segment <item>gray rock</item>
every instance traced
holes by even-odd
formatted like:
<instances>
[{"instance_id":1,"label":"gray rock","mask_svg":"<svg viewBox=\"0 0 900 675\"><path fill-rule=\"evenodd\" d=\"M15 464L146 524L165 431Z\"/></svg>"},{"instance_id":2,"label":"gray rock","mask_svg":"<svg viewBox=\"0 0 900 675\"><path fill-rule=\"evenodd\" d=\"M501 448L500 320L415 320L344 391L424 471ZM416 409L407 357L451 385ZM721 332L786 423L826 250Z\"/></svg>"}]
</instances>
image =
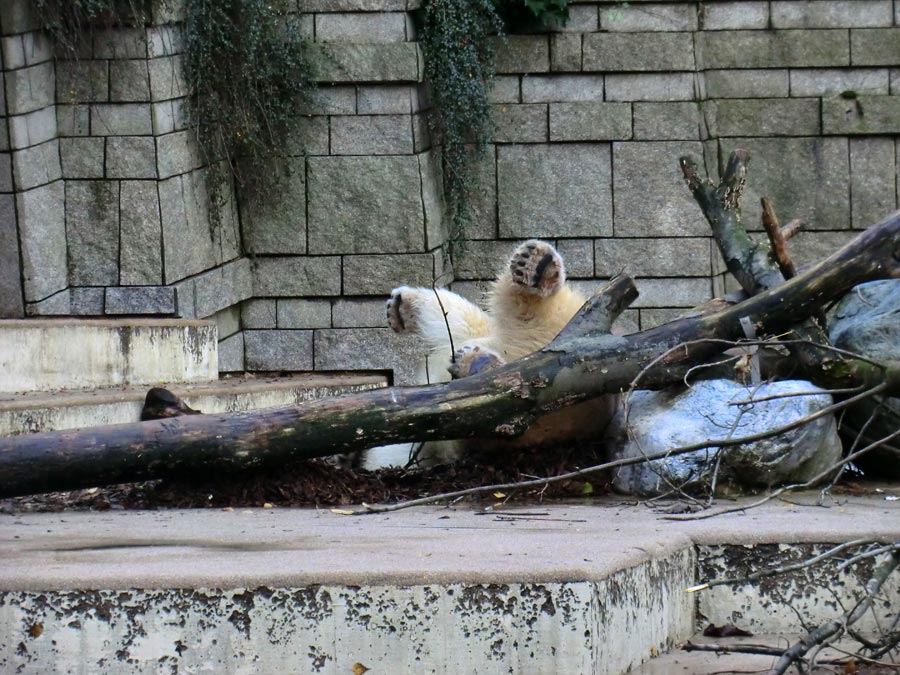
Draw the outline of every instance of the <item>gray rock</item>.
<instances>
[{"instance_id":1,"label":"gray rock","mask_svg":"<svg viewBox=\"0 0 900 675\"><path fill-rule=\"evenodd\" d=\"M116 285L119 277L119 182L91 181L67 181L66 186L66 227L68 246L69 281L72 285L89 286Z\"/></svg>"},{"instance_id":2,"label":"gray rock","mask_svg":"<svg viewBox=\"0 0 900 675\"><path fill-rule=\"evenodd\" d=\"M509 238L607 236L612 234L611 162L608 144L574 144L501 146L498 153L499 224L500 236Z\"/></svg>"},{"instance_id":3,"label":"gray rock","mask_svg":"<svg viewBox=\"0 0 900 675\"><path fill-rule=\"evenodd\" d=\"M415 339L405 339L395 334L389 327L379 328L328 329L315 330L315 370L393 370L393 384L415 384L416 366L423 350L421 343Z\"/></svg>"},{"instance_id":4,"label":"gray rock","mask_svg":"<svg viewBox=\"0 0 900 675\"><path fill-rule=\"evenodd\" d=\"M244 334L245 360L247 370L266 371L311 371L313 367L313 330L245 330Z\"/></svg>"},{"instance_id":5,"label":"gray rock","mask_svg":"<svg viewBox=\"0 0 900 675\"><path fill-rule=\"evenodd\" d=\"M252 196L243 200L241 206L244 246L250 254L306 254L305 159L301 157L289 159L289 175L280 176L277 183L265 191L262 199Z\"/></svg>"},{"instance_id":6,"label":"gray rock","mask_svg":"<svg viewBox=\"0 0 900 675\"><path fill-rule=\"evenodd\" d=\"M195 173L178 176L159 182L158 188L163 236L165 267L165 283L170 284L214 266L217 260L211 237L207 205L207 193L202 179Z\"/></svg>"},{"instance_id":7,"label":"gray rock","mask_svg":"<svg viewBox=\"0 0 900 675\"><path fill-rule=\"evenodd\" d=\"M67 247L65 223L65 201L63 180L16 195L19 233L22 251L24 290L26 302L39 301L67 286Z\"/></svg>"},{"instance_id":8,"label":"gray rock","mask_svg":"<svg viewBox=\"0 0 900 675\"><path fill-rule=\"evenodd\" d=\"M309 254L326 254L418 252L424 250L424 209L422 201L419 165L416 156L383 156L379 157L311 157L308 161L308 208Z\"/></svg>"},{"instance_id":9,"label":"gray rock","mask_svg":"<svg viewBox=\"0 0 900 675\"><path fill-rule=\"evenodd\" d=\"M131 287L111 287L106 289L105 309L107 315L174 314L176 307L174 287L156 286L133 286Z\"/></svg>"},{"instance_id":10,"label":"gray rock","mask_svg":"<svg viewBox=\"0 0 900 675\"><path fill-rule=\"evenodd\" d=\"M830 340L835 346L878 360L900 360L900 280L890 279L859 285L843 298L834 311L829 333ZM877 479L900 479L900 438L872 450L855 462L868 474ZM884 398L884 406L878 416L867 425L862 444L857 449L895 432L900 426L900 398ZM881 400L869 399L848 410L842 421L841 431L847 441L852 443L869 420Z\"/></svg>"},{"instance_id":11,"label":"gray rock","mask_svg":"<svg viewBox=\"0 0 900 675\"><path fill-rule=\"evenodd\" d=\"M13 195L4 194L0 196L0 318L19 318L23 316L24 310L21 281L21 275L15 211L15 199Z\"/></svg>"},{"instance_id":12,"label":"gray rock","mask_svg":"<svg viewBox=\"0 0 900 675\"><path fill-rule=\"evenodd\" d=\"M59 140L61 163L63 177L68 179L77 178L87 179L92 178L102 178L104 174L104 139L99 137L64 137Z\"/></svg>"},{"instance_id":13,"label":"gray rock","mask_svg":"<svg viewBox=\"0 0 900 675\"><path fill-rule=\"evenodd\" d=\"M121 260L120 283L127 285L159 285L162 281L161 225L156 181L122 181L120 189L121 216L120 229Z\"/></svg>"},{"instance_id":14,"label":"gray rock","mask_svg":"<svg viewBox=\"0 0 900 675\"><path fill-rule=\"evenodd\" d=\"M148 179L157 177L157 168L156 145L153 137L137 136L120 136L107 138L106 157L106 170L108 178L119 178Z\"/></svg>"},{"instance_id":15,"label":"gray rock","mask_svg":"<svg viewBox=\"0 0 900 675\"><path fill-rule=\"evenodd\" d=\"M639 391L632 394L627 427L623 410L618 412L607 433L611 459L638 457L713 439L748 436L779 427L831 405L831 396L823 392L813 396L797 396L760 401L751 405L737 406L728 403L781 394L820 391L810 383L802 381L784 381L752 388L727 380L712 380L695 383L689 390ZM718 493L769 487L786 482L805 482L840 460L842 451L833 416L826 416L778 436L720 450L717 483ZM629 493L656 495L671 491L673 485L692 492L708 489L717 461L716 449L705 449L661 460L622 467L614 479L616 489Z\"/></svg>"},{"instance_id":16,"label":"gray rock","mask_svg":"<svg viewBox=\"0 0 900 675\"><path fill-rule=\"evenodd\" d=\"M225 372L237 372L245 370L244 355L244 335L242 331L222 340L218 344L218 369L220 373Z\"/></svg>"}]
</instances>

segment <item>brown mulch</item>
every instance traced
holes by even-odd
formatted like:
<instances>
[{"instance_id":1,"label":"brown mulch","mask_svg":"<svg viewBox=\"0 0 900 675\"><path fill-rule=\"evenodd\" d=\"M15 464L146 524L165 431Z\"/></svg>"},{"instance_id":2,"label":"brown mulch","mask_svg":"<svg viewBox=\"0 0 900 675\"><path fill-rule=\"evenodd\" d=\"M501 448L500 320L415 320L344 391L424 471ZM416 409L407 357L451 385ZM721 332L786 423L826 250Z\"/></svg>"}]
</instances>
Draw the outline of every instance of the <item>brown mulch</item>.
<instances>
[{"instance_id":1,"label":"brown mulch","mask_svg":"<svg viewBox=\"0 0 900 675\"><path fill-rule=\"evenodd\" d=\"M251 507L275 506L286 507L334 507L365 503L389 503L480 486L528 480L536 477L557 475L602 462L598 448L583 447L486 455L470 455L465 461L415 470L387 469L373 471L345 468L328 459L307 460L292 466L237 474L225 474L201 480L160 480L15 498L0 502L0 512L49 512L80 510ZM499 498L532 501L602 495L608 493L608 477L599 473L591 479L573 480L516 492ZM486 495L469 499L497 501L498 497Z\"/></svg>"}]
</instances>

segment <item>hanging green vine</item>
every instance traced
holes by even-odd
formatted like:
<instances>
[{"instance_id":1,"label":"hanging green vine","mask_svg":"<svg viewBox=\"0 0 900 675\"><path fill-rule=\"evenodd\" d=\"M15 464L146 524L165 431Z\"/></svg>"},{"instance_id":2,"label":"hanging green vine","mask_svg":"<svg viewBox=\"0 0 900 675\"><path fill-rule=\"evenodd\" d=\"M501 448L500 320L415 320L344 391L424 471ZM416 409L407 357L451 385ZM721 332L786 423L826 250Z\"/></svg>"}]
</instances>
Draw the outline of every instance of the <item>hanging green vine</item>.
<instances>
[{"instance_id":1,"label":"hanging green vine","mask_svg":"<svg viewBox=\"0 0 900 675\"><path fill-rule=\"evenodd\" d=\"M315 91L315 69L309 45L296 24L300 16L287 12L284 0L187 0L187 15L185 26L185 73L191 94L190 109L200 145L209 166L224 160L243 192L255 196L275 184L287 170L284 148L292 122L301 114L301 106L313 98Z\"/></svg>"},{"instance_id":2,"label":"hanging green vine","mask_svg":"<svg viewBox=\"0 0 900 675\"><path fill-rule=\"evenodd\" d=\"M433 103L431 121L432 129L442 141L443 182L450 224L451 244L460 244L473 217L470 195L474 187L473 164L482 155L490 137L492 128L487 89L493 76L493 56L488 34L502 31L502 23L492 0L431 0L425 5L421 38L425 60L425 76L430 84Z\"/></svg>"},{"instance_id":3,"label":"hanging green vine","mask_svg":"<svg viewBox=\"0 0 900 675\"><path fill-rule=\"evenodd\" d=\"M90 44L95 29L122 26L144 25L150 16L153 5L164 5L172 0L33 0L32 9L37 22L53 39L60 53L75 59L80 54L83 43Z\"/></svg>"},{"instance_id":4,"label":"hanging green vine","mask_svg":"<svg viewBox=\"0 0 900 675\"><path fill-rule=\"evenodd\" d=\"M492 34L502 35L507 25L513 28L535 25L545 27L564 24L568 17L568 0L428 0L423 9L421 38L425 59L425 76L430 85L433 105L431 119L432 129L441 140L444 188L450 227L451 247L463 243L473 218L471 195L474 188L474 165L485 151L493 129L488 92L495 71L490 38Z\"/></svg>"}]
</instances>

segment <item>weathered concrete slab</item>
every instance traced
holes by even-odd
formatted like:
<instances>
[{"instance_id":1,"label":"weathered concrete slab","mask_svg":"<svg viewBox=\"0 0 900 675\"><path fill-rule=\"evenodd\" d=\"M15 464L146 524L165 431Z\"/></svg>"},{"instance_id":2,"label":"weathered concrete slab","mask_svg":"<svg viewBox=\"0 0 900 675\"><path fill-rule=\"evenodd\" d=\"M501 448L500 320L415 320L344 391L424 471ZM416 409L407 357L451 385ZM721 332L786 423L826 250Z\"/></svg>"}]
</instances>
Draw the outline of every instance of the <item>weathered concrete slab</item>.
<instances>
[{"instance_id":1,"label":"weathered concrete slab","mask_svg":"<svg viewBox=\"0 0 900 675\"><path fill-rule=\"evenodd\" d=\"M216 330L213 322L178 320L77 320L16 320L0 322L0 392L44 391L92 388L128 384L156 384L162 382L192 382L214 380L217 376Z\"/></svg>"}]
</instances>

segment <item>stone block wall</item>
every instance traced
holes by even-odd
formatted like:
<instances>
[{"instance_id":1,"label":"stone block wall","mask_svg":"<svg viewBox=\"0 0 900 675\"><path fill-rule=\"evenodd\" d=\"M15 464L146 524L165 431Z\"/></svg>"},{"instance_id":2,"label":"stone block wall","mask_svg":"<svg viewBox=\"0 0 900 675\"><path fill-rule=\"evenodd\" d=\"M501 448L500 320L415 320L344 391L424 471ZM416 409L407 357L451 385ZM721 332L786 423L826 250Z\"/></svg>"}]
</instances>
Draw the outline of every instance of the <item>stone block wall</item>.
<instances>
[{"instance_id":1,"label":"stone block wall","mask_svg":"<svg viewBox=\"0 0 900 675\"><path fill-rule=\"evenodd\" d=\"M179 11L156 15L148 26L99 34L76 60L53 59L53 46L35 27L26 0L0 3L3 111L0 153L0 316L154 315L217 318L222 370L391 370L399 383L412 378L415 342L398 338L384 325L383 298L395 284L445 284L478 301L515 241L535 236L554 241L566 259L570 278L589 289L623 269L637 278L641 296L623 319L632 328L647 328L730 288L702 216L682 183L676 160L685 152L701 157L713 176L735 146L752 151L744 220L758 230L760 195L772 197L782 221L801 216L809 225L792 243L800 264L818 259L897 207L900 124L900 0L770 0L574 2L565 28L497 39L493 142L478 167L477 218L465 246L452 262L447 259L438 140L429 135L422 55L414 20L420 0L297 0L298 26L322 53L320 95L285 141L293 171L263 204L225 193L225 218L211 223L205 200L207 171L187 124Z\"/></svg>"}]
</instances>

